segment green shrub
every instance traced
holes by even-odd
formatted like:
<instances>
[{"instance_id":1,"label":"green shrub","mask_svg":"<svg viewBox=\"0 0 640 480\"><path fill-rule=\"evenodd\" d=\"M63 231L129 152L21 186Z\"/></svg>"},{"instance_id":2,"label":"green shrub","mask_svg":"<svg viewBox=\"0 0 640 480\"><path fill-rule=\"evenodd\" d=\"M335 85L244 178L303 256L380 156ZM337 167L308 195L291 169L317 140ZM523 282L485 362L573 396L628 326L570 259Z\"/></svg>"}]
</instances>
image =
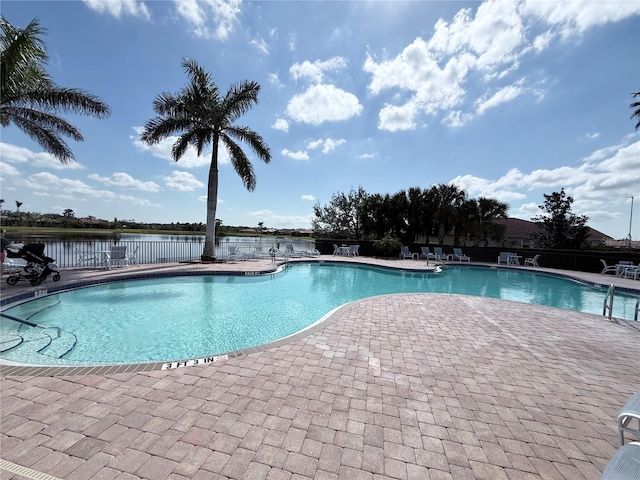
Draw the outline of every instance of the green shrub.
<instances>
[{"instance_id":1,"label":"green shrub","mask_svg":"<svg viewBox=\"0 0 640 480\"><path fill-rule=\"evenodd\" d=\"M399 255L402 245L402 243L397 238L387 235L381 239L377 240L373 243L373 248L376 253L381 256L386 257L396 257Z\"/></svg>"}]
</instances>

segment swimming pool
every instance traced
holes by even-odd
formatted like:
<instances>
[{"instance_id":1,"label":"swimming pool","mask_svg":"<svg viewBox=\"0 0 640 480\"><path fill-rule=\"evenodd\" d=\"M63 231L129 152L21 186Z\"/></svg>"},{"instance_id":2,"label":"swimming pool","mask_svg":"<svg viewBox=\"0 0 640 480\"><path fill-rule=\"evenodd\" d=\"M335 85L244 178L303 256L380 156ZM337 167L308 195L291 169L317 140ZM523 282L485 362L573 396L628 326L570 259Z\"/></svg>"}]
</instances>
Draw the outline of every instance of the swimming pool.
<instances>
[{"instance_id":1,"label":"swimming pool","mask_svg":"<svg viewBox=\"0 0 640 480\"><path fill-rule=\"evenodd\" d=\"M528 271L468 266L450 266L442 274L392 270L374 267L328 263L302 263L291 265L282 272L263 276L189 276L118 282L74 290L39 298L5 310L9 314L49 328L46 337L41 330L22 327L16 332L18 323L2 318L0 325L4 338L33 333L22 345L1 353L0 358L31 364L73 365L162 362L222 354L268 343L295 333L312 324L336 307L357 299L389 293L449 293L491 297L601 314L606 291L562 278ZM616 294L614 317L632 319L637 296Z\"/></svg>"}]
</instances>

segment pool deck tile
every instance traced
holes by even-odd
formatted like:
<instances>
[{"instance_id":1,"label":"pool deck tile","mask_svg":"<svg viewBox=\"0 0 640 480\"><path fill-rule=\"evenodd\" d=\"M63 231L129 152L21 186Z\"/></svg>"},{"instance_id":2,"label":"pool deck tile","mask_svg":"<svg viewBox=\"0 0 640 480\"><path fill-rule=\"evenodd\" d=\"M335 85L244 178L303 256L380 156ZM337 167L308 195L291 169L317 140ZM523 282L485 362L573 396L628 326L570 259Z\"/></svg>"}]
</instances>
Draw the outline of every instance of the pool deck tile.
<instances>
[{"instance_id":1,"label":"pool deck tile","mask_svg":"<svg viewBox=\"0 0 640 480\"><path fill-rule=\"evenodd\" d=\"M596 480L617 448L616 414L628 397L640 388L640 377L634 367L640 338L640 327L632 322L610 321L602 316L486 298L441 294L386 295L353 302L336 311L326 323L269 348L229 355L229 360L161 371L158 363L139 371L133 366L61 369L0 366L0 459L62 479L104 478L189 479L348 479L539 479ZM587 282L638 290L638 282L599 275L566 272ZM132 273L75 269L61 272L65 283ZM273 268L269 261L195 267L238 272ZM2 298L32 291L33 286L2 287ZM387 262L407 268L424 268L424 261ZM193 271L195 266L173 265L162 269ZM128 269L152 274L153 266ZM20 478L2 469L2 478Z\"/></svg>"}]
</instances>

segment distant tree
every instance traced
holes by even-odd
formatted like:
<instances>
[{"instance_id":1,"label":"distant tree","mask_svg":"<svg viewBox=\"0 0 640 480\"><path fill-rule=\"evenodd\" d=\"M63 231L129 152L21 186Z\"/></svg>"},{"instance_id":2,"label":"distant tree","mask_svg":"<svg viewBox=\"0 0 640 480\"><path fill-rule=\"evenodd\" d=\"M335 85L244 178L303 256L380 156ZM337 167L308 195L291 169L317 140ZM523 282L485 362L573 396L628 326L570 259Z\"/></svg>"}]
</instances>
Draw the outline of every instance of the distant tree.
<instances>
[{"instance_id":1,"label":"distant tree","mask_svg":"<svg viewBox=\"0 0 640 480\"><path fill-rule=\"evenodd\" d=\"M20 207L23 205L23 202L17 201L15 201L16 207L16 213L20 213L19 212Z\"/></svg>"},{"instance_id":2,"label":"distant tree","mask_svg":"<svg viewBox=\"0 0 640 480\"><path fill-rule=\"evenodd\" d=\"M533 234L533 239L537 247L542 248L569 249L577 249L585 246L589 235L589 228L586 224L589 218L585 216L577 216L571 212L571 206L574 198L566 195L564 188L559 192L554 192L550 195L544 194L545 202L538 207L543 210L545 214L533 217L532 220L537 223L539 231Z\"/></svg>"},{"instance_id":3,"label":"distant tree","mask_svg":"<svg viewBox=\"0 0 640 480\"><path fill-rule=\"evenodd\" d=\"M46 70L48 58L45 45L40 36L46 32L39 24L37 19L32 20L25 29L16 28L1 15L0 20L1 33L0 38L0 124L5 128L12 123L40 145L44 149L63 163L73 160L73 154L61 136L68 136L77 141L82 141L83 137L78 129L62 118L56 115L60 112L71 112L103 118L109 116L110 108L98 98L79 89L60 87L53 82Z\"/></svg>"},{"instance_id":4,"label":"distant tree","mask_svg":"<svg viewBox=\"0 0 640 480\"><path fill-rule=\"evenodd\" d=\"M461 212L459 208L467 198L465 191L453 184L441 184L435 187L435 195L437 204L436 221L439 243L443 244L445 235L453 229L458 229L460 224L460 220L459 216Z\"/></svg>"},{"instance_id":5,"label":"distant tree","mask_svg":"<svg viewBox=\"0 0 640 480\"><path fill-rule=\"evenodd\" d=\"M361 239L362 233L361 216L368 193L361 186L356 190L351 188L349 194L339 193L334 193L331 199L327 205L322 206L319 201L313 207L315 217L312 219L312 228L318 232L338 238Z\"/></svg>"},{"instance_id":6,"label":"distant tree","mask_svg":"<svg viewBox=\"0 0 640 480\"><path fill-rule=\"evenodd\" d=\"M472 199L465 202L462 207L465 211L466 221L465 230L474 246L482 244L487 247L489 240L500 241L504 237L505 225L498 224L494 221L499 218L507 218L508 205L495 199L483 197L479 197L476 199Z\"/></svg>"},{"instance_id":7,"label":"distant tree","mask_svg":"<svg viewBox=\"0 0 640 480\"><path fill-rule=\"evenodd\" d=\"M258 103L259 83L247 81L231 86L223 96L209 73L205 72L194 60L184 59L182 65L190 82L176 95L165 93L158 95L154 101L154 110L159 116L148 121L141 136L142 140L150 145L156 144L162 140L176 133L180 134L172 148L172 156L175 161L179 160L190 146L195 148L199 156L207 145L212 145L211 161L208 179L207 206L207 225L202 260L215 260L215 237L217 200L219 179L218 172L218 163L219 141L223 142L236 172L241 178L246 188L251 192L255 189L256 179L252 164L240 146L233 139L239 140L250 146L260 160L269 163L271 159L270 149L259 134L245 126L235 126L235 121L249 111L251 107Z\"/></svg>"},{"instance_id":8,"label":"distant tree","mask_svg":"<svg viewBox=\"0 0 640 480\"><path fill-rule=\"evenodd\" d=\"M63 217L68 218L74 218L75 216L75 214L73 210L71 209L65 209L63 212Z\"/></svg>"},{"instance_id":9,"label":"distant tree","mask_svg":"<svg viewBox=\"0 0 640 480\"><path fill-rule=\"evenodd\" d=\"M638 120L638 121L635 126L636 130L640 128L640 100L637 100L630 104L630 107L635 110L634 111L631 117L632 120L635 116ZM640 98L640 91L639 91L632 94L633 98Z\"/></svg>"}]
</instances>

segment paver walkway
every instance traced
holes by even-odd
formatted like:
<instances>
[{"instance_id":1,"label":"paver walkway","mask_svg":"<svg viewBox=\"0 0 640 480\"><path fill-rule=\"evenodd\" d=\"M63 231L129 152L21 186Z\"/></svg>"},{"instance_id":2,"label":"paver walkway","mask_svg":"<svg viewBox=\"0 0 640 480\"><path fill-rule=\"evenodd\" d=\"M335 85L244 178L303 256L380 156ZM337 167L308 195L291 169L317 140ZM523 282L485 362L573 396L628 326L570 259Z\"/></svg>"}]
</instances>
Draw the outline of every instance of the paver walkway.
<instances>
[{"instance_id":1,"label":"paver walkway","mask_svg":"<svg viewBox=\"0 0 640 480\"><path fill-rule=\"evenodd\" d=\"M248 479L346 479L510 479L596 479L616 449L616 413L629 396L640 388L637 361L640 331L628 322L613 323L600 316L499 300L455 295L386 295L355 302L337 311L322 330L266 351L203 366L133 373L45 377L0 375L0 459L63 479ZM1 479L25 478L0 469Z\"/></svg>"}]
</instances>

